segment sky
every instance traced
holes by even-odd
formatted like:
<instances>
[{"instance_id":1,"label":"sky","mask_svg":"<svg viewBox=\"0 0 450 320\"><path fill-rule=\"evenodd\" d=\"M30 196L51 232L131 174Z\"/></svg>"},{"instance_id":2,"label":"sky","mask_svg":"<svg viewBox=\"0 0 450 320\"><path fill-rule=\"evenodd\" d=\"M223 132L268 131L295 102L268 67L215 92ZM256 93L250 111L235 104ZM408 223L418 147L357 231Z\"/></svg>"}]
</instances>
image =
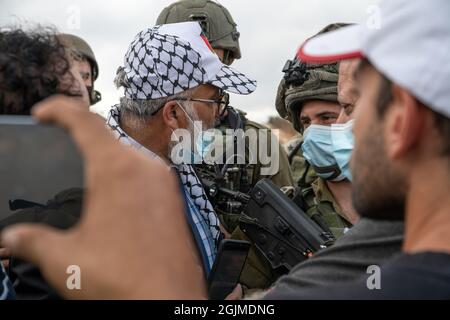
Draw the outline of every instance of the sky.
<instances>
[{"instance_id":1,"label":"sky","mask_svg":"<svg viewBox=\"0 0 450 320\"><path fill-rule=\"evenodd\" d=\"M258 89L252 94L247 96L231 95L231 105L245 111L251 120L265 122L270 116L277 115L274 102L278 85L283 75L281 71L286 61L292 58L301 43L330 23L339 22L365 23L378 0L221 0L219 2L229 10L238 26L242 58L233 64L235 68L258 81ZM130 43L138 32L154 25L161 10L173 2L169 0L51 0L0 0L0 26L20 25L25 26L38 24L55 26L61 32L76 34L86 40L94 50L100 69L99 77L95 84L96 89L102 93L102 100L93 108L97 112L105 114L110 107L117 103L123 92L113 86L113 81L116 70L123 62L123 57Z\"/></svg>"}]
</instances>

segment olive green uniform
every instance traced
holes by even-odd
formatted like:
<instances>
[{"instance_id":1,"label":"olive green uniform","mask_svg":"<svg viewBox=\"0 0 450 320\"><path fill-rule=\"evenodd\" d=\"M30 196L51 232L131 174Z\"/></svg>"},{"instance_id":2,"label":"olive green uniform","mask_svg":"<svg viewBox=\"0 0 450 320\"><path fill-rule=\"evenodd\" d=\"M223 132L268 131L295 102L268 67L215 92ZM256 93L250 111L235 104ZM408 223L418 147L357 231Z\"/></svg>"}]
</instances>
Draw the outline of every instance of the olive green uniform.
<instances>
[{"instance_id":1,"label":"olive green uniform","mask_svg":"<svg viewBox=\"0 0 450 320\"><path fill-rule=\"evenodd\" d=\"M290 167L291 169L292 177L296 185L306 186L310 186L313 181L318 177L312 168L312 167L308 165L305 158L302 156L300 146L303 141L303 135L299 134L287 142L285 148L286 152L289 156Z\"/></svg>"},{"instance_id":2,"label":"olive green uniform","mask_svg":"<svg viewBox=\"0 0 450 320\"><path fill-rule=\"evenodd\" d=\"M276 280L277 276L273 273L270 265L255 246L251 246L248 257L240 278L240 283L250 289L263 289L269 287ZM279 169L277 173L271 176L265 176L260 172L263 167L259 161L255 164L249 164L246 170L252 187L260 180L264 178L269 178L276 185L280 187L293 186L294 184L286 152L280 143L278 153L279 165ZM231 239L250 241L239 227L239 220L240 214L231 214L223 211L216 206L215 209L218 214L222 224L231 235ZM252 121L246 119L245 122L244 130L252 130L265 129L270 131L267 127ZM277 139L272 133L268 137L267 146L269 147L268 154L271 152L270 148L271 144L270 139ZM221 124L218 128L224 133L230 126L226 124ZM234 191L248 192L248 190L242 190L239 185L234 185ZM240 111L241 116L245 116L244 112ZM249 159L249 155L246 153L246 159Z\"/></svg>"},{"instance_id":3,"label":"olive green uniform","mask_svg":"<svg viewBox=\"0 0 450 320\"><path fill-rule=\"evenodd\" d=\"M266 176L261 173L261 168L264 167L260 164L256 165L253 169L252 180L252 186L258 181L264 178L270 178L273 183L281 188L287 186L293 186L294 182L290 168L288 159L285 151L282 145L278 142L278 151L279 169L277 173L271 176ZM269 128L261 124L257 123L253 121L247 120L246 123L245 130L251 129L256 130L260 129L267 130L270 134L267 141L268 151L269 155L271 152L270 148L271 144L270 139L278 139L271 133Z\"/></svg>"},{"instance_id":4,"label":"olive green uniform","mask_svg":"<svg viewBox=\"0 0 450 320\"><path fill-rule=\"evenodd\" d=\"M294 186L294 180L293 180L288 158L286 152L281 144L278 143L278 153L279 169L277 173L270 176L261 174L261 169L265 167L261 163L258 158L256 163L246 163L246 171L250 187L252 187L260 180L266 178L270 179L274 184L280 187ZM271 147L271 139L278 139L271 133L269 128L261 124L245 119L245 123L244 130L260 130L258 129L268 130L268 141L266 142L268 147L268 154L271 154L270 145ZM221 217L224 226L228 232L232 232L239 225L239 215L234 216L229 214L226 216ZM233 185L233 190L247 193L249 190L243 186L242 187L237 183ZM217 127L224 135L227 129L231 129L230 125L222 123ZM247 148L246 150L246 160L250 159ZM238 110L241 116L245 118L245 113ZM258 145L259 143L259 135L258 137Z\"/></svg>"}]
</instances>

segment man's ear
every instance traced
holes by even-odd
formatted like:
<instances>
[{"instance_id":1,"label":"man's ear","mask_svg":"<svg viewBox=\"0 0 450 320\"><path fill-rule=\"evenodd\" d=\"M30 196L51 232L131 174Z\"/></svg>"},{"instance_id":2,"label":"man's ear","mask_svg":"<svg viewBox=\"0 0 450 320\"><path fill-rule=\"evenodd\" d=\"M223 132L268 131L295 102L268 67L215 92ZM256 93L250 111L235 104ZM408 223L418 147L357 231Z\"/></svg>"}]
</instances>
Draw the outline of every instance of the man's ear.
<instances>
[{"instance_id":1,"label":"man's ear","mask_svg":"<svg viewBox=\"0 0 450 320\"><path fill-rule=\"evenodd\" d=\"M162 114L163 120L166 125L174 130L179 128L181 127L180 118L180 112L179 107L176 101L170 101L166 103L162 109Z\"/></svg>"},{"instance_id":2,"label":"man's ear","mask_svg":"<svg viewBox=\"0 0 450 320\"><path fill-rule=\"evenodd\" d=\"M386 132L386 151L391 159L397 159L402 157L418 144L423 128L425 119L424 109L419 101L407 91L396 84L392 84L392 105L388 107L384 116Z\"/></svg>"}]
</instances>

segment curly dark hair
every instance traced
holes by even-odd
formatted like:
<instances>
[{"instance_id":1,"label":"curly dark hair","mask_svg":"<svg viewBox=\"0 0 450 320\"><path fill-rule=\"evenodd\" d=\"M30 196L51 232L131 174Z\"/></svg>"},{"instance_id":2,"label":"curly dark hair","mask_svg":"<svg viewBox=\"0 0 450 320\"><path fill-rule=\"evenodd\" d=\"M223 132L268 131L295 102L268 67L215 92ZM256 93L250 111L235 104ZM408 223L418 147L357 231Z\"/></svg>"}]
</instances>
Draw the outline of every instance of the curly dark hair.
<instances>
[{"instance_id":1,"label":"curly dark hair","mask_svg":"<svg viewBox=\"0 0 450 320\"><path fill-rule=\"evenodd\" d=\"M74 78L69 71L71 66L64 44L59 39L55 30L50 27L37 27L30 31L26 31L20 28L11 28L0 30L0 114L28 115L33 105L51 95L58 93L74 96L81 94L73 91Z\"/></svg>"}]
</instances>

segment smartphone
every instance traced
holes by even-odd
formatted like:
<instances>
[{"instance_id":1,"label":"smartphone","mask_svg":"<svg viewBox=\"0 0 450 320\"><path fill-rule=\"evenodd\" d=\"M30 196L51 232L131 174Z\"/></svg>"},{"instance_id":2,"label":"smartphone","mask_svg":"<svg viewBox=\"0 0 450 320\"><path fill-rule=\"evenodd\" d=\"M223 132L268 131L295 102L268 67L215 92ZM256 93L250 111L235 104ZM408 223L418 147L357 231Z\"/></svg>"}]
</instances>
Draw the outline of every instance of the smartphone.
<instances>
[{"instance_id":1,"label":"smartphone","mask_svg":"<svg viewBox=\"0 0 450 320\"><path fill-rule=\"evenodd\" d=\"M208 279L208 290L209 298L213 300L221 300L225 299L227 295L231 293L238 283L251 245L250 242L237 240L227 240L222 241L219 247L218 254Z\"/></svg>"},{"instance_id":2,"label":"smartphone","mask_svg":"<svg viewBox=\"0 0 450 320\"><path fill-rule=\"evenodd\" d=\"M13 116L5 115L0 117L0 220L14 213L10 208L10 201L19 200L41 204L45 204L59 192L74 187L79 188L83 187L83 161L72 139L66 131L56 126L39 124L31 116Z\"/></svg>"}]
</instances>

